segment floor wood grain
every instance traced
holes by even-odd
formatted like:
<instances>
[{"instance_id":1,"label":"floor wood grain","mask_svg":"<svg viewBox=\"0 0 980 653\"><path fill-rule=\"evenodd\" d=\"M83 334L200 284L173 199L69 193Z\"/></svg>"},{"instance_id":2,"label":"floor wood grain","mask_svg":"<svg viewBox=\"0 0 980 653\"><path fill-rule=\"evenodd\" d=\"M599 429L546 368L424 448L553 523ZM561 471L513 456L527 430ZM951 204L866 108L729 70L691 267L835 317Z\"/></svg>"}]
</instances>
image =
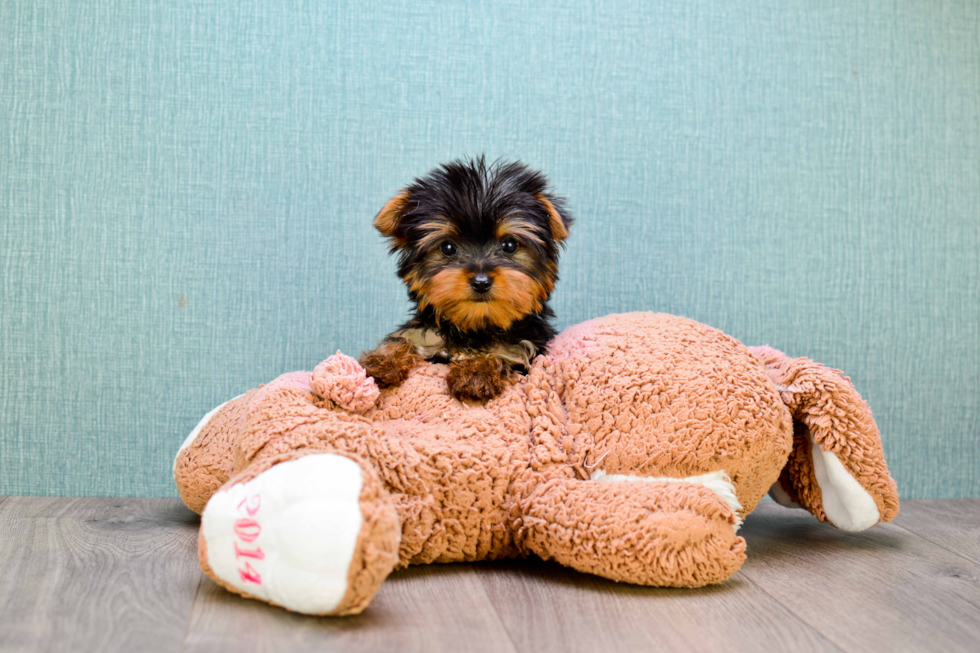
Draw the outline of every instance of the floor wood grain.
<instances>
[{"instance_id":1,"label":"floor wood grain","mask_svg":"<svg viewBox=\"0 0 980 653\"><path fill-rule=\"evenodd\" d=\"M846 651L975 651L980 640L980 566L894 524L883 524L862 533L846 533L819 522L803 511L784 508L766 501L746 520L745 531L750 556L740 572L799 618Z\"/></svg>"},{"instance_id":2,"label":"floor wood grain","mask_svg":"<svg viewBox=\"0 0 980 653\"><path fill-rule=\"evenodd\" d=\"M698 590L653 589L618 584L535 559L467 565L434 565L399 571L386 581L366 613L352 618L309 618L226 593L200 574L196 560L197 518L173 499L80 499L0 497L0 651L105 651L247 653L254 651L500 651L522 653L589 651L853 651L973 651L980 634L980 500L905 501L898 521L857 534L843 533L804 514L764 502L742 527L750 555L743 569L725 584Z\"/></svg>"},{"instance_id":3,"label":"floor wood grain","mask_svg":"<svg viewBox=\"0 0 980 653\"><path fill-rule=\"evenodd\" d=\"M702 651L839 651L837 647L804 622L796 618L775 600L738 574L724 584L693 590L650 588L621 584L569 570L559 565L535 560L489 564L482 575L494 607L501 616L519 651Z\"/></svg>"},{"instance_id":4,"label":"floor wood grain","mask_svg":"<svg viewBox=\"0 0 980 653\"><path fill-rule=\"evenodd\" d=\"M927 500L903 502L895 524L914 533L935 544L969 559L975 563L980 564L980 499L950 499L948 500Z\"/></svg>"},{"instance_id":5,"label":"floor wood grain","mask_svg":"<svg viewBox=\"0 0 980 653\"><path fill-rule=\"evenodd\" d=\"M0 585L0 651L177 651L193 606L194 595L202 576L192 553L196 540L196 517L175 501L163 499L79 499L11 497L0 503L0 550L3 562Z\"/></svg>"},{"instance_id":6,"label":"floor wood grain","mask_svg":"<svg viewBox=\"0 0 980 653\"><path fill-rule=\"evenodd\" d=\"M207 580L201 587L185 643L185 651L210 653L282 650L297 653L308 651L396 651L400 653L452 651L514 651L507 633L489 600L480 579L483 570L473 565L433 565L398 571L387 579L368 609L360 615L341 618L321 618L299 615L232 595Z\"/></svg>"}]
</instances>

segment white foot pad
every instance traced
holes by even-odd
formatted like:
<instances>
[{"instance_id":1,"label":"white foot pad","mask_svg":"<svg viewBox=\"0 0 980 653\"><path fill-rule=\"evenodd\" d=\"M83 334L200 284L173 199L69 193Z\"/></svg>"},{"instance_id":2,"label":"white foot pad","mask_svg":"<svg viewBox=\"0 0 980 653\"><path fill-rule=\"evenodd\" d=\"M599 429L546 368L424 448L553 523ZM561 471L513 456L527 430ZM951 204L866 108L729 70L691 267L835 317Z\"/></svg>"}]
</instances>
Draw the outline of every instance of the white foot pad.
<instances>
[{"instance_id":1,"label":"white foot pad","mask_svg":"<svg viewBox=\"0 0 980 653\"><path fill-rule=\"evenodd\" d=\"M811 438L812 447L811 451L815 476L821 491L823 509L829 521L836 527L842 530L854 532L862 531L878 523L880 515L873 497L866 491L832 452L825 451Z\"/></svg>"},{"instance_id":2,"label":"white foot pad","mask_svg":"<svg viewBox=\"0 0 980 653\"><path fill-rule=\"evenodd\" d=\"M243 591L300 613L321 614L336 609L347 589L348 573L362 521L358 499L362 483L361 469L353 460L334 454L311 454L295 460L278 464L248 482L239 484L213 495L202 514L202 532L206 542L208 563L220 580Z\"/></svg>"},{"instance_id":3,"label":"white foot pad","mask_svg":"<svg viewBox=\"0 0 980 653\"><path fill-rule=\"evenodd\" d=\"M596 470L591 475L591 480L602 482L661 482L688 483L702 485L714 492L728 504L735 514L736 522L733 529L737 532L742 523L742 519L736 514L743 508L736 495L734 486L730 478L724 470L719 470L701 475L680 478L670 477L647 477L628 475L608 474L601 470Z\"/></svg>"}]
</instances>

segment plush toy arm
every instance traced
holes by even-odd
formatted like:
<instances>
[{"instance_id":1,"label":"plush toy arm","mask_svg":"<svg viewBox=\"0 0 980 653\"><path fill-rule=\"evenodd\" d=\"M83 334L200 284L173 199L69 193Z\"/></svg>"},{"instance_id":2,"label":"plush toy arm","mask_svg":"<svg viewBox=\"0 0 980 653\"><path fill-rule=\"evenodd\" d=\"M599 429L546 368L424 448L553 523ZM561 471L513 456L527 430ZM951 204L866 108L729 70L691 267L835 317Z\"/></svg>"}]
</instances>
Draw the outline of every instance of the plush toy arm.
<instances>
[{"instance_id":1,"label":"plush toy arm","mask_svg":"<svg viewBox=\"0 0 980 653\"><path fill-rule=\"evenodd\" d=\"M787 464L770 494L778 503L806 509L823 521L827 521L842 530L859 531L894 518L899 508L897 487L887 468L879 432L869 409L848 379L839 372L804 358L793 359L769 347L749 348L763 363L789 409L794 420L794 445Z\"/></svg>"},{"instance_id":2,"label":"plush toy arm","mask_svg":"<svg viewBox=\"0 0 980 653\"><path fill-rule=\"evenodd\" d=\"M704 485L681 482L645 482L582 480L567 478L554 478L537 485L524 501L522 523L519 538L527 551L576 569L619 581L652 586L695 587L723 581L740 568L745 558L745 540L735 534L736 514L723 498Z\"/></svg>"}]
</instances>

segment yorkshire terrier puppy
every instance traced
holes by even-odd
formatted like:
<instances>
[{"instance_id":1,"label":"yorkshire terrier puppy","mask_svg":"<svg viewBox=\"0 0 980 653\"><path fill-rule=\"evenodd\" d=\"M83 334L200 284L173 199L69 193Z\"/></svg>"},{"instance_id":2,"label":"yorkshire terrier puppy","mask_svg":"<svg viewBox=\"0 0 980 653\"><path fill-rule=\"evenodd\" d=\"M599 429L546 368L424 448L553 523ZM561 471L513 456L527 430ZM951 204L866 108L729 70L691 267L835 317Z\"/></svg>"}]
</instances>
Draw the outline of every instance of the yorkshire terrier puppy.
<instances>
[{"instance_id":1,"label":"yorkshire terrier puppy","mask_svg":"<svg viewBox=\"0 0 980 653\"><path fill-rule=\"evenodd\" d=\"M500 394L518 371L527 372L534 357L542 352L556 332L550 322L554 314L547 304L556 281L559 252L572 221L563 199L549 193L546 177L518 162L487 165L483 157L469 161L459 160L443 165L417 180L388 202L374 219L374 225L390 242L390 252L398 254L398 276L406 283L414 308L412 318L359 360L380 387L397 386L423 360L450 364L447 381L450 394L461 401L484 402Z\"/></svg>"}]
</instances>

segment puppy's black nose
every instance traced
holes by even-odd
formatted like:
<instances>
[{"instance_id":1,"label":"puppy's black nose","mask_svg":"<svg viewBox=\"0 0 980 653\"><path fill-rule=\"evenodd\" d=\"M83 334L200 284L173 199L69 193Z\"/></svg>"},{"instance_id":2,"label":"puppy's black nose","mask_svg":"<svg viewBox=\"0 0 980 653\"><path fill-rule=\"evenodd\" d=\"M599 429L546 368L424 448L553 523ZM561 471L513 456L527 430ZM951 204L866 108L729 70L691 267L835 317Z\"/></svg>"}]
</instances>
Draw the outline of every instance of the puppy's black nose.
<instances>
[{"instance_id":1,"label":"puppy's black nose","mask_svg":"<svg viewBox=\"0 0 980 653\"><path fill-rule=\"evenodd\" d=\"M475 292L482 294L488 292L492 285L492 279L485 273L478 273L471 278L471 286Z\"/></svg>"}]
</instances>

